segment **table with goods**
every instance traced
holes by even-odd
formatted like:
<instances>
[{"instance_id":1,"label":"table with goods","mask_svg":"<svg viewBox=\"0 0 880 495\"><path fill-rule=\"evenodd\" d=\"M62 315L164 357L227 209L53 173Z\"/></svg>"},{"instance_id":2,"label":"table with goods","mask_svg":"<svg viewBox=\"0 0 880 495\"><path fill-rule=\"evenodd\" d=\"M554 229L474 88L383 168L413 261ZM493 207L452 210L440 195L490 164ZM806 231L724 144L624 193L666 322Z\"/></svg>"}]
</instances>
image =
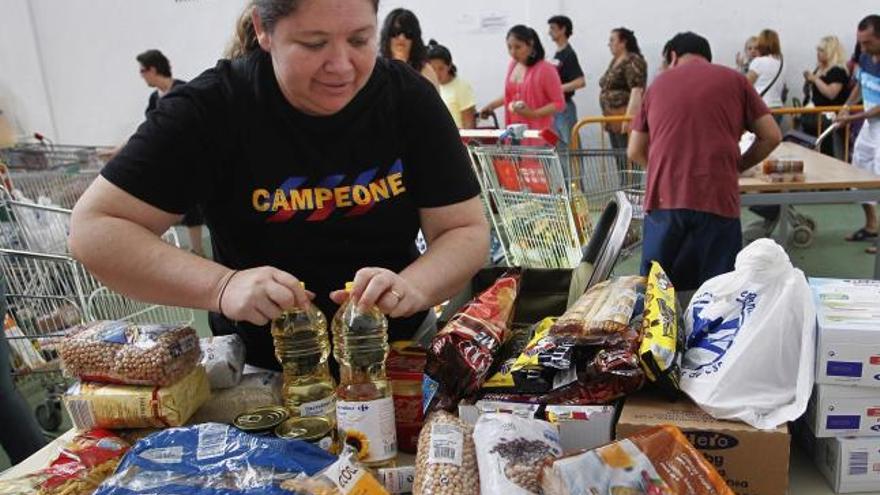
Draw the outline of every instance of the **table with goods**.
<instances>
[{"instance_id":1,"label":"table with goods","mask_svg":"<svg viewBox=\"0 0 880 495\"><path fill-rule=\"evenodd\" d=\"M477 274L468 290L471 300L459 308L448 308L438 331L427 343L387 341L387 321L379 310L346 302L330 320L315 307L294 308L272 323L271 331L282 372L246 371L244 346L236 335L198 339L192 327L99 321L73 327L57 347L66 373L77 380L63 398L75 428L0 478L0 494L399 494L716 494L769 495L789 492L790 441L793 437L838 494L880 489L880 288L880 281L806 278L774 241L762 238L740 251L734 271L706 281L684 308L662 267L654 263L648 276L615 276L571 296L543 287L539 269L514 269Z\"/></svg>"}]
</instances>

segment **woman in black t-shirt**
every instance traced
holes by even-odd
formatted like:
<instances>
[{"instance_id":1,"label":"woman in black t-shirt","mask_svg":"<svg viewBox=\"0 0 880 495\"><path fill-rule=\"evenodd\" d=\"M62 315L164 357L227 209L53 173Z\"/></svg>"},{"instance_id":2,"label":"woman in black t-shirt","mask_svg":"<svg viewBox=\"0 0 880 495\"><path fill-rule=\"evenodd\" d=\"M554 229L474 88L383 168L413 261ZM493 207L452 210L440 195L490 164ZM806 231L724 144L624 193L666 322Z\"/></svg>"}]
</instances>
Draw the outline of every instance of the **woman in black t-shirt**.
<instances>
[{"instance_id":1,"label":"woman in black t-shirt","mask_svg":"<svg viewBox=\"0 0 880 495\"><path fill-rule=\"evenodd\" d=\"M354 280L352 295L363 307L375 304L390 317L391 339L407 338L425 318L425 310L454 295L481 266L488 252L488 230L479 199L479 188L454 123L431 84L402 63L377 58L377 0L255 0L239 26L238 42L230 52L233 56L161 99L120 153L106 167L74 208L70 238L71 251L98 277L113 288L144 301L209 309L214 333L237 333L245 340L249 364L277 369L267 323L286 309L307 304L311 298L330 317L347 295L339 290L347 280ZM201 204L211 233L216 263L163 244L159 236L194 204ZM427 253L417 257L413 243L420 228L428 242Z\"/></svg>"},{"instance_id":2,"label":"woman in black t-shirt","mask_svg":"<svg viewBox=\"0 0 880 495\"><path fill-rule=\"evenodd\" d=\"M805 96L804 105L811 104L816 107L844 105L849 94L848 84L849 76L846 67L846 56L840 43L836 36L827 36L822 38L816 48L817 58L817 64L813 71L804 71L803 75L805 80L804 92ZM827 139L822 143L821 150L824 154L842 159L844 155L843 144L843 133L842 129L834 134L833 139ZM814 135L819 135L818 119L822 118L822 129L826 129L831 123L831 119L820 114L805 114L801 120L801 125L804 132Z\"/></svg>"}]
</instances>

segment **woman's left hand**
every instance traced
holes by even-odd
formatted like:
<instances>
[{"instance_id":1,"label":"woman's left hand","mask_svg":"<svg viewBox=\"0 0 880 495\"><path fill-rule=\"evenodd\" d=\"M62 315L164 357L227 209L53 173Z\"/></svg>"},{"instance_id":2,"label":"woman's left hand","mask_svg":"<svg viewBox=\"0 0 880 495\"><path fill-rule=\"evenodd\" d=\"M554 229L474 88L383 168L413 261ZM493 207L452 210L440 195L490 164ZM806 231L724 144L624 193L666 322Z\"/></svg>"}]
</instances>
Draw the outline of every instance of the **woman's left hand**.
<instances>
[{"instance_id":1,"label":"woman's left hand","mask_svg":"<svg viewBox=\"0 0 880 495\"><path fill-rule=\"evenodd\" d=\"M814 78L813 74L809 71L804 71L803 74L804 79L808 82L813 82Z\"/></svg>"},{"instance_id":2,"label":"woman's left hand","mask_svg":"<svg viewBox=\"0 0 880 495\"><path fill-rule=\"evenodd\" d=\"M535 112L524 103L520 105L514 105L512 109L514 113L523 117L527 119L531 119L535 117L534 114Z\"/></svg>"},{"instance_id":3,"label":"woman's left hand","mask_svg":"<svg viewBox=\"0 0 880 495\"><path fill-rule=\"evenodd\" d=\"M382 268L369 267L361 269L357 272L353 281L354 285L350 294L342 290L335 291L329 295L336 304L341 304L350 297L354 298L360 308L365 310L371 306L375 305L385 314L393 318L409 316L424 309L426 305L426 298L422 292L408 281L392 271Z\"/></svg>"}]
</instances>

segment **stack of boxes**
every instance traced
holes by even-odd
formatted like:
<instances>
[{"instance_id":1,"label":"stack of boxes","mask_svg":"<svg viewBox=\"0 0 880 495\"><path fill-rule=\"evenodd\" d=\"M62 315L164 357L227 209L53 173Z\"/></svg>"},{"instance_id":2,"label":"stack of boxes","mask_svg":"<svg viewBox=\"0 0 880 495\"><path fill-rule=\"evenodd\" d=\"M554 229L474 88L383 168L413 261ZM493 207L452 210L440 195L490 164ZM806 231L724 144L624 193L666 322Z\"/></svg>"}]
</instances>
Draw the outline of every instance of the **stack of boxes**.
<instances>
[{"instance_id":1,"label":"stack of boxes","mask_svg":"<svg viewBox=\"0 0 880 495\"><path fill-rule=\"evenodd\" d=\"M805 417L808 428L800 437L837 494L880 490L880 281L812 278L810 282L817 310L816 384Z\"/></svg>"}]
</instances>

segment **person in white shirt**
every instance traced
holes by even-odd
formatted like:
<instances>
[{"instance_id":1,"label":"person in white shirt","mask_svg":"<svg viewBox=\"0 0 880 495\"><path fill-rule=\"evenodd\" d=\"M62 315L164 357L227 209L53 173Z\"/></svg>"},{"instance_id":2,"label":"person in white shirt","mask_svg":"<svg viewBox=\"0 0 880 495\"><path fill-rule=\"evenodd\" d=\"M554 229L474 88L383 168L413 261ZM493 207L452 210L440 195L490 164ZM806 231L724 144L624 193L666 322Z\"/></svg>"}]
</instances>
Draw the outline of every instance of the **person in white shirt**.
<instances>
[{"instance_id":1,"label":"person in white shirt","mask_svg":"<svg viewBox=\"0 0 880 495\"><path fill-rule=\"evenodd\" d=\"M774 30L765 29L757 36L757 49L760 56L753 59L749 65L749 69L746 75L768 107L772 109L781 107L785 104L782 97L784 83L782 75L783 65L779 36ZM781 116L775 115L776 121L780 124Z\"/></svg>"}]
</instances>

